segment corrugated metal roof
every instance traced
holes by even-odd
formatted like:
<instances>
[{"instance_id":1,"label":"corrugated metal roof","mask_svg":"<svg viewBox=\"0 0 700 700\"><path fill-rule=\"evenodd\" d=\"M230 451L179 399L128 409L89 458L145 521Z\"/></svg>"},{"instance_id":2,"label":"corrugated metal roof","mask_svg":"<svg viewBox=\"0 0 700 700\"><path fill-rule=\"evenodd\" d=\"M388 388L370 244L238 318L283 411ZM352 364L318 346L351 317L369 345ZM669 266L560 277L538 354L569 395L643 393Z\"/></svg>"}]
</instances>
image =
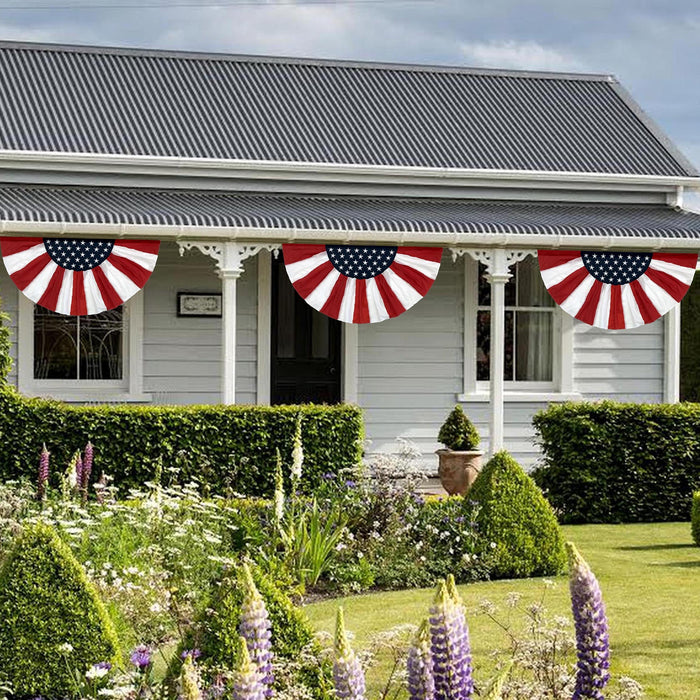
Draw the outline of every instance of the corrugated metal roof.
<instances>
[{"instance_id":1,"label":"corrugated metal roof","mask_svg":"<svg viewBox=\"0 0 700 700\"><path fill-rule=\"evenodd\" d=\"M694 169L611 77L412 66L29 44L0 42L0 149L428 167L678 175L695 175Z\"/></svg>"},{"instance_id":2,"label":"corrugated metal roof","mask_svg":"<svg viewBox=\"0 0 700 700\"><path fill-rule=\"evenodd\" d=\"M650 238L700 239L700 215L661 205L500 203L490 201L339 197L312 197L238 194L184 190L169 190L77 188L1 187L0 192L0 221L23 222L138 224L160 226L223 227L247 227L278 230L312 231L316 230L406 233L451 233L583 235L592 237L615 236Z\"/></svg>"}]
</instances>

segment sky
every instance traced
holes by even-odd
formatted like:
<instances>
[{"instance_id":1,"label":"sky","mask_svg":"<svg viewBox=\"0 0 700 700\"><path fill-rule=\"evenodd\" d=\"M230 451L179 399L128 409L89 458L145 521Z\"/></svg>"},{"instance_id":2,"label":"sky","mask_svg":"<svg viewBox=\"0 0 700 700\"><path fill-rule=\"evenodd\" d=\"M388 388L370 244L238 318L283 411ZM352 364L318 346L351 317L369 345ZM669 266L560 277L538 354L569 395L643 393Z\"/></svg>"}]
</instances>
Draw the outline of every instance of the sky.
<instances>
[{"instance_id":1,"label":"sky","mask_svg":"<svg viewBox=\"0 0 700 700\"><path fill-rule=\"evenodd\" d=\"M0 39L275 55L614 74L695 165L700 168L700 2L696 0L314 0L217 0L179 0L0 0Z\"/></svg>"}]
</instances>

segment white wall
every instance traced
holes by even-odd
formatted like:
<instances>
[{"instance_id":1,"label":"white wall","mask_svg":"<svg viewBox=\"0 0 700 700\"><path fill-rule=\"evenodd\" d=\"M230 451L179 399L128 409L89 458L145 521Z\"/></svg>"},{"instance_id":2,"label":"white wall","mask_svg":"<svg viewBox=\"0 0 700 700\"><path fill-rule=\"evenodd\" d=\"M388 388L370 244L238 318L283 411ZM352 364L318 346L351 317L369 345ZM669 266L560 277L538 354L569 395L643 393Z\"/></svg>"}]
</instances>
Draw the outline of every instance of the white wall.
<instances>
[{"instance_id":1,"label":"white wall","mask_svg":"<svg viewBox=\"0 0 700 700\"><path fill-rule=\"evenodd\" d=\"M176 317L177 291L200 292L221 292L221 284L216 274L214 260L195 250L187 252L180 258L176 244L166 243L162 247L157 266L145 289L144 336L144 392L153 394L153 404L219 404L221 393L221 318ZM237 399L239 403L255 403L256 397L257 269L255 257L246 261L245 270L237 284Z\"/></svg>"}]
</instances>

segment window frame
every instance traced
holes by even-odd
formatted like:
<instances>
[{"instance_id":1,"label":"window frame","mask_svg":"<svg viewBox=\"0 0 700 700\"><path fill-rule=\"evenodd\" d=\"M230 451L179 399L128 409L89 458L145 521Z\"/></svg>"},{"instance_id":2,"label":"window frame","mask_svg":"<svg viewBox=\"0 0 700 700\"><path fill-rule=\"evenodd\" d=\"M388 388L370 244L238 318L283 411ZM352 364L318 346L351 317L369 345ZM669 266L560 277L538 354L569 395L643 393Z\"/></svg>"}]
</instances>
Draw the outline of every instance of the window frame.
<instances>
[{"instance_id":1,"label":"window frame","mask_svg":"<svg viewBox=\"0 0 700 700\"><path fill-rule=\"evenodd\" d=\"M505 399L511 401L556 401L575 400L581 398L573 389L573 336L574 320L557 305L553 310L553 362L552 381L545 382L509 380L504 381ZM463 392L457 396L459 401L488 401L490 397L490 382L483 380L477 381L477 349L476 326L478 309L479 263L470 256L464 255L464 304L463 335L464 341L463 380Z\"/></svg>"},{"instance_id":2,"label":"window frame","mask_svg":"<svg viewBox=\"0 0 700 700\"><path fill-rule=\"evenodd\" d=\"M18 329L17 368L18 388L23 394L49 397L71 402L146 402L151 400L151 395L143 393L143 323L144 307L143 294L139 293L124 303L124 325L122 341L123 363L123 376L121 380L34 379L34 312L35 304L20 292L18 308Z\"/></svg>"}]
</instances>

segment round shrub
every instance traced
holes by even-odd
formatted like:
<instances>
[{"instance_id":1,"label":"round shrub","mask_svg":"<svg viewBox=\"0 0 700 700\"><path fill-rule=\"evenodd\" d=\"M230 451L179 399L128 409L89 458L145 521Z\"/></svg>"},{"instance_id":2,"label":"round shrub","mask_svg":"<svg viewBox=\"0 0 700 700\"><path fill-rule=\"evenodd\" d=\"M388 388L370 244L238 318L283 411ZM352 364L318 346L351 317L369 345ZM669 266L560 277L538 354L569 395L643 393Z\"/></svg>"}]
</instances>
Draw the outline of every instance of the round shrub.
<instances>
[{"instance_id":1,"label":"round shrub","mask_svg":"<svg viewBox=\"0 0 700 700\"><path fill-rule=\"evenodd\" d=\"M5 678L11 685L15 696L40 696L44 698L66 697L74 693L74 682L68 670L68 665L81 674L91 665L102 661L119 662L118 641L111 622L103 605L80 565L67 546L49 526L38 524L28 529L19 537L0 571L0 667Z\"/></svg>"},{"instance_id":2,"label":"round shrub","mask_svg":"<svg viewBox=\"0 0 700 700\"><path fill-rule=\"evenodd\" d=\"M475 520L479 529L484 549L482 555L491 561L491 578L526 577L558 574L565 569L566 557L562 535L552 508L532 479L527 475L509 453L502 451L492 457L477 478L468 496L476 510Z\"/></svg>"},{"instance_id":3,"label":"round shrub","mask_svg":"<svg viewBox=\"0 0 700 700\"><path fill-rule=\"evenodd\" d=\"M700 491L694 491L692 498L691 521L691 531L693 542L700 547Z\"/></svg>"},{"instance_id":4,"label":"round shrub","mask_svg":"<svg viewBox=\"0 0 700 700\"><path fill-rule=\"evenodd\" d=\"M201 662L233 669L238 667L241 653L239 630L244 589L236 572L229 572L216 584L209 605L202 613L182 649L197 648L202 652ZM265 574L257 568L252 568L253 579L265 603L270 618L272 650L276 656L291 659L298 659L302 649L311 647L315 652L321 652L314 636L314 631L305 614L291 602L290 598ZM314 697L323 698L327 696L330 680L330 666L325 662L318 662L300 668L298 680L308 687Z\"/></svg>"},{"instance_id":5,"label":"round shrub","mask_svg":"<svg viewBox=\"0 0 700 700\"><path fill-rule=\"evenodd\" d=\"M476 428L463 411L462 406L457 404L441 427L438 436L438 441L445 445L449 449L457 451L468 451L475 450L478 446L480 442L480 437Z\"/></svg>"}]
</instances>

